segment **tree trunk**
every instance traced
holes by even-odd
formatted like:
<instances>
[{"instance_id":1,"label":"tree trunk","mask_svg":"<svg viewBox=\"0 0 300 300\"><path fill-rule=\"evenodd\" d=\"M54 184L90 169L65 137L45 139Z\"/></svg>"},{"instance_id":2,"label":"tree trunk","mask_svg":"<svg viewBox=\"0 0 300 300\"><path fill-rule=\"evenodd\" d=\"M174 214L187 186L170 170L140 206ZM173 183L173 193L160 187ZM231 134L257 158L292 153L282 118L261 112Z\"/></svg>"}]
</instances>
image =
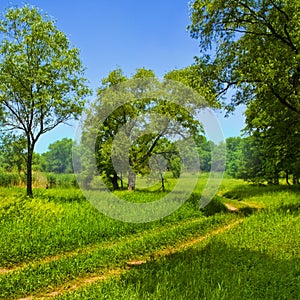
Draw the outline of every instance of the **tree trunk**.
<instances>
[{"instance_id":1,"label":"tree trunk","mask_svg":"<svg viewBox=\"0 0 300 300\"><path fill-rule=\"evenodd\" d=\"M27 186L27 196L31 198L33 198L32 181L32 164L33 154L33 150L31 146L32 145L28 145L27 162L27 172L26 176Z\"/></svg>"},{"instance_id":2,"label":"tree trunk","mask_svg":"<svg viewBox=\"0 0 300 300\"><path fill-rule=\"evenodd\" d=\"M119 190L118 180L118 176L116 172L114 172L114 175L112 179L111 180L113 186L113 190Z\"/></svg>"},{"instance_id":3,"label":"tree trunk","mask_svg":"<svg viewBox=\"0 0 300 300\"><path fill-rule=\"evenodd\" d=\"M130 169L128 173L128 191L134 191L135 189L136 178L136 174Z\"/></svg>"},{"instance_id":4,"label":"tree trunk","mask_svg":"<svg viewBox=\"0 0 300 300\"><path fill-rule=\"evenodd\" d=\"M120 176L121 186L122 191L124 189L123 178L123 174L122 172Z\"/></svg>"},{"instance_id":5,"label":"tree trunk","mask_svg":"<svg viewBox=\"0 0 300 300\"><path fill-rule=\"evenodd\" d=\"M286 181L287 185L290 185L289 180L289 172L288 171L284 172L286 173Z\"/></svg>"},{"instance_id":6,"label":"tree trunk","mask_svg":"<svg viewBox=\"0 0 300 300\"><path fill-rule=\"evenodd\" d=\"M164 178L162 174L161 173L161 177L162 191L164 192L165 191Z\"/></svg>"}]
</instances>

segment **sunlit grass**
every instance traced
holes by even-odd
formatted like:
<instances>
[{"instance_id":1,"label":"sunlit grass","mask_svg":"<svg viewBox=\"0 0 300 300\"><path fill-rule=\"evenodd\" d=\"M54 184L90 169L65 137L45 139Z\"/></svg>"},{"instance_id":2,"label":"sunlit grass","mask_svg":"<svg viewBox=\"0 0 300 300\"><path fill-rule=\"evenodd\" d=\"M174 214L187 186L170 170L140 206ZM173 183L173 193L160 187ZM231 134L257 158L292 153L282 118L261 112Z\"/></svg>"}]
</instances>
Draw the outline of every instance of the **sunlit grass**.
<instances>
[{"instance_id":1,"label":"sunlit grass","mask_svg":"<svg viewBox=\"0 0 300 300\"><path fill-rule=\"evenodd\" d=\"M207 174L201 174L198 184L190 197L177 211L158 221L142 224L130 224L111 219L98 211L84 197L79 189L35 189L35 199L24 197L24 188L0 188L0 268L20 268L10 273L0 272L0 299L13 299L54 290L77 278L100 273L108 268L123 268L129 259L143 259L162 249L171 247L195 237L204 235L217 228L233 220L246 217L244 223L231 231L207 239L197 246L185 251L148 262L122 275L121 281L116 279L104 283L94 284L60 297L64 299L270 299L295 299L299 293L300 237L299 218L300 191L298 187L279 186L275 187L251 185L239 180L225 178L212 202L205 209L199 210L199 200L207 182ZM134 192L119 191L115 194L133 202L147 202L156 201L169 191L138 190ZM190 177L186 176L182 178L185 188L190 189ZM229 213L226 204L230 204L238 209L235 213ZM172 177L168 180L172 185Z\"/></svg>"},{"instance_id":2,"label":"sunlit grass","mask_svg":"<svg viewBox=\"0 0 300 300\"><path fill-rule=\"evenodd\" d=\"M266 191L257 189L251 193L251 188L239 186L240 195L235 189L234 194L239 197L249 191L247 201L255 196L258 203L264 203L266 209L247 218L240 226L209 239L185 251L170 255L136 268L123 275L120 280L112 280L107 283L99 283L57 298L60 299L189 299L299 299L300 291L300 227L299 192L286 190L274 192L270 189Z\"/></svg>"}]
</instances>

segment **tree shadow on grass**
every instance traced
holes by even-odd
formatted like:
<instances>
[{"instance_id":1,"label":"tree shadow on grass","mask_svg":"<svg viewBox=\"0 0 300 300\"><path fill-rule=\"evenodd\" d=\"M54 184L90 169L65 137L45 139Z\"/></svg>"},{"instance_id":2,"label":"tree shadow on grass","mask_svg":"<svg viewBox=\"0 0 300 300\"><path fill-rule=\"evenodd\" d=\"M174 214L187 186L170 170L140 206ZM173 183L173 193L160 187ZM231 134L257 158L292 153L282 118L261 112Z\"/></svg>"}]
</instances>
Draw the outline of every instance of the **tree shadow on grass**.
<instances>
[{"instance_id":1,"label":"tree shadow on grass","mask_svg":"<svg viewBox=\"0 0 300 300\"><path fill-rule=\"evenodd\" d=\"M277 192L282 192L287 191L293 193L294 193L300 196L300 185L290 185L292 186L284 185L269 185L267 186L263 185L251 184L245 185L246 184L238 186L237 186L222 195L224 197L229 199L238 200L242 200L246 199L250 197L261 196L272 193Z\"/></svg>"},{"instance_id":2,"label":"tree shadow on grass","mask_svg":"<svg viewBox=\"0 0 300 300\"><path fill-rule=\"evenodd\" d=\"M122 280L123 288L136 290L139 299L260 299L299 299L300 275L300 259L292 256L288 259L276 259L264 253L242 249L232 248L222 242L214 240L204 247L189 249L183 252L170 255L157 261L148 262L147 264L136 267L127 274L123 276Z\"/></svg>"},{"instance_id":3,"label":"tree shadow on grass","mask_svg":"<svg viewBox=\"0 0 300 300\"><path fill-rule=\"evenodd\" d=\"M299 216L300 214L300 202L297 204L289 204L283 205L278 208L277 207L277 211L280 213L284 213L285 214L287 213L295 216ZM299 292L300 294L300 291Z\"/></svg>"},{"instance_id":4,"label":"tree shadow on grass","mask_svg":"<svg viewBox=\"0 0 300 300\"><path fill-rule=\"evenodd\" d=\"M201 208L201 210L204 214L206 216L212 216L219 213L233 213L242 216L249 216L253 214L258 211L258 209L254 207L246 206L240 206L240 205L236 207L231 205L228 205L223 201L224 199L218 196L215 196L205 207Z\"/></svg>"}]
</instances>

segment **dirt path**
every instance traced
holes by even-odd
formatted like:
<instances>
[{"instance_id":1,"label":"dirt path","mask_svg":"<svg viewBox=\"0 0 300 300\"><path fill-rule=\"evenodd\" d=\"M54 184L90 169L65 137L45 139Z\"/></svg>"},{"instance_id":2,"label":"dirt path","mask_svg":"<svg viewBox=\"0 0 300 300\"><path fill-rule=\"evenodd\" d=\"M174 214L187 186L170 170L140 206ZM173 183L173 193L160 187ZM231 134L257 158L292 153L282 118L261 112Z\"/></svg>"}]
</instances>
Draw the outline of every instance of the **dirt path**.
<instances>
[{"instance_id":1,"label":"dirt path","mask_svg":"<svg viewBox=\"0 0 300 300\"><path fill-rule=\"evenodd\" d=\"M68 285L68 287L64 287L64 286L54 291L47 294L42 294L38 296L30 296L23 298L17 299L20 300L35 300L50 299L56 297L65 293L75 291L85 286L87 286L100 281L104 281L109 279L113 277L117 277L126 272L129 268L125 269L118 269L110 270L105 274L97 276L93 276L84 278L80 278Z\"/></svg>"},{"instance_id":2,"label":"dirt path","mask_svg":"<svg viewBox=\"0 0 300 300\"><path fill-rule=\"evenodd\" d=\"M203 236L197 237L183 243L178 244L167 249L160 250L155 252L150 255L144 256L143 259L131 260L127 262L127 267L123 268L119 268L108 270L103 274L99 275L94 275L87 277L78 278L74 281L70 282L51 292L46 294L44 293L37 296L30 296L23 298L17 300L31 300L46 299L50 299L63 294L67 292L72 292L79 289L97 282L105 281L114 277L118 277L122 274L126 273L129 269L137 265L141 265L147 263L147 261L170 255L184 250L194 246L202 242L207 239L222 233L235 227L242 223L245 219L243 218L228 224L220 228L214 230L207 234Z\"/></svg>"},{"instance_id":3,"label":"dirt path","mask_svg":"<svg viewBox=\"0 0 300 300\"><path fill-rule=\"evenodd\" d=\"M225 203L225 205L230 212L238 212L238 208L235 207L228 203Z\"/></svg>"}]
</instances>

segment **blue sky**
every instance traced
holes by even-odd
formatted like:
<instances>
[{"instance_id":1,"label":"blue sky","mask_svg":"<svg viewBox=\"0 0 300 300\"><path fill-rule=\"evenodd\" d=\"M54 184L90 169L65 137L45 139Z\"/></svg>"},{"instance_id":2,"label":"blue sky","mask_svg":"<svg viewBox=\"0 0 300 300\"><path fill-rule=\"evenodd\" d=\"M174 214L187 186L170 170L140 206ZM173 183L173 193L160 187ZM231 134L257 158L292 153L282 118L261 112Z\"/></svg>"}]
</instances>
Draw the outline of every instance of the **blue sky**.
<instances>
[{"instance_id":1,"label":"blue sky","mask_svg":"<svg viewBox=\"0 0 300 300\"><path fill-rule=\"evenodd\" d=\"M159 78L172 69L185 67L193 63L193 57L199 54L198 42L190 37L186 29L189 23L188 10L188 0L126 0L31 0L26 2L17 0L0 0L0 12L13 5L31 4L40 8L46 13L56 19L58 29L64 32L70 40L72 45L80 49L80 54L83 64L86 68L86 77L88 78L90 87L95 91L99 85L102 78L107 76L109 72L117 67L121 67L127 76L133 74L137 68L144 67L152 69ZM220 113L220 121L225 137L238 136L244 125L242 114L243 108L238 108L234 115L224 119ZM49 144L64 137L73 137L75 128L67 126L61 126L41 137L35 150L41 153L46 151Z\"/></svg>"}]
</instances>

